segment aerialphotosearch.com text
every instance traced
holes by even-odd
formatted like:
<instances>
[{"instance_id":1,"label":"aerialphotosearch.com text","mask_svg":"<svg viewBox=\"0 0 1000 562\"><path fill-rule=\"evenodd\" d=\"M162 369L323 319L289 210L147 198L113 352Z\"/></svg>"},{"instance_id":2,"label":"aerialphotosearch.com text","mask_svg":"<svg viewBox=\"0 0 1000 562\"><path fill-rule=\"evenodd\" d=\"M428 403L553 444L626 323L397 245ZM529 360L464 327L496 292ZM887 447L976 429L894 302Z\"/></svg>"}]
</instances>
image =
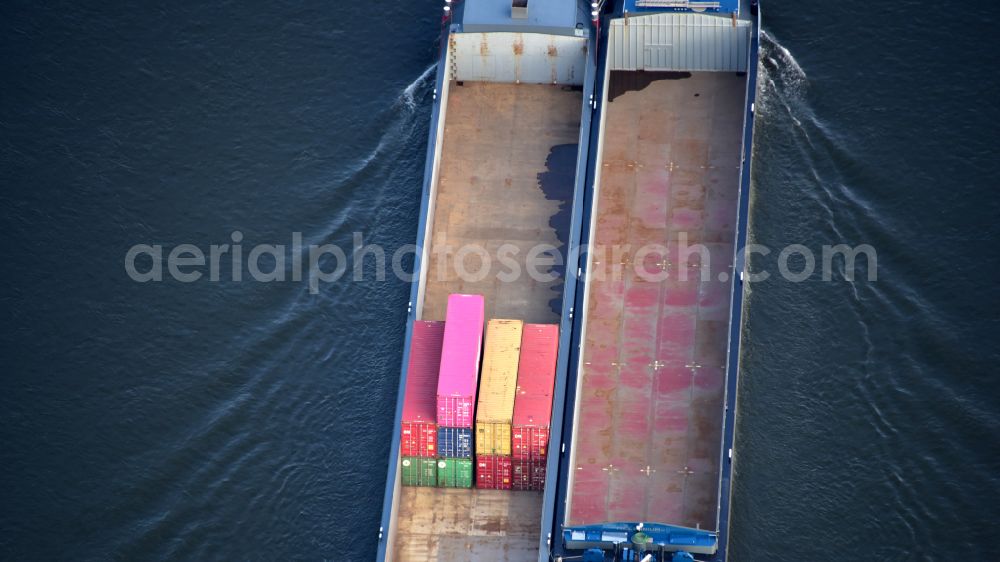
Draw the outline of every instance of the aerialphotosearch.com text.
<instances>
[{"instance_id":1,"label":"aerialphotosearch.com text","mask_svg":"<svg viewBox=\"0 0 1000 562\"><path fill-rule=\"evenodd\" d=\"M572 264L569 274L586 273L586 279L634 279L656 283L667 279L728 282L735 274L744 282L760 282L773 278L772 270L744 271L743 256L755 263L753 256L776 258L777 277L788 282L802 282L810 279L855 281L859 267L868 281L877 281L877 253L871 245L827 244L815 250L798 243L775 249L759 244L751 244L736 252L731 244L698 242L683 231L661 244L600 246L579 246L568 251L549 244L525 245L506 243L491 249L477 244L450 245L445 240L425 249L408 243L390 251L378 244L366 244L362 233L354 232L348 249L332 243L303 245L302 232L292 232L289 244L260 243L245 248L243 232L233 231L226 243L208 245L207 250L193 244L136 244L127 250L123 264L129 278L140 283L172 281L183 283L206 282L307 282L311 294L319 293L322 285L347 280L356 282L385 281L391 275L403 282L413 282L416 262L431 280L457 279L474 283L493 277L502 282L513 282L525 275L541 283L551 283L563 276L567 264Z\"/></svg>"}]
</instances>

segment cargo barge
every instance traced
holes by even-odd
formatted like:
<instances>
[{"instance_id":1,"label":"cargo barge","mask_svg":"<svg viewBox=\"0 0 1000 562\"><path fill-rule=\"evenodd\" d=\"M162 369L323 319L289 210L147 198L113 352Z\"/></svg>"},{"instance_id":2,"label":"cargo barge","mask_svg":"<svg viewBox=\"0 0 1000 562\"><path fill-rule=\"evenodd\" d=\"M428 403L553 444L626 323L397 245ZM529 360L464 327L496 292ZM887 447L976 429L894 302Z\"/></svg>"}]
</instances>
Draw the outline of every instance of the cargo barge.
<instances>
[{"instance_id":1,"label":"cargo barge","mask_svg":"<svg viewBox=\"0 0 1000 562\"><path fill-rule=\"evenodd\" d=\"M587 237L594 248L627 248L617 257L592 251L582 268L588 282L578 296L580 314L574 329L569 398L563 441L566 445L553 517L555 558L598 548L616 559L653 554L652 560L725 560L728 537L740 336L759 27L757 7L747 2L682 2L625 0L605 23L608 32L602 67L598 138L593 145L594 178L589 199ZM642 249L659 246L664 249L644 254Z\"/></svg>"},{"instance_id":2,"label":"cargo barge","mask_svg":"<svg viewBox=\"0 0 1000 562\"><path fill-rule=\"evenodd\" d=\"M725 560L726 554L740 334L759 25L755 1L618 0L592 4L575 0L467 0L446 3L417 239L418 252L407 320L407 336L377 551L378 561L553 560ZM546 324L556 339L551 399L527 399L480 425L474 411L443 412L437 395L440 426L423 425L431 395L407 396L409 370L419 386L435 354L420 347L443 339L453 295L481 295L484 319L515 319L520 330ZM447 250L473 246L494 257L506 250L523 257L540 244L557 249L566 265L553 264L546 279L524 274L501 280L494 270L482 278L459 275ZM640 264L668 275L664 279L597 274L602 268ZM712 279L678 280L677 272L699 268L699 259L712 262ZM707 252L692 262L679 252L682 232L686 243L703 245ZM579 251L589 245L630 247L613 256ZM665 247L658 257L634 251L649 244ZM492 402L467 396L465 402L492 412ZM506 385L490 382L490 392L506 396ZM483 443L467 442L472 430L484 432ZM475 487L476 469L490 488ZM432 475L434 455L442 468Z\"/></svg>"}]
</instances>

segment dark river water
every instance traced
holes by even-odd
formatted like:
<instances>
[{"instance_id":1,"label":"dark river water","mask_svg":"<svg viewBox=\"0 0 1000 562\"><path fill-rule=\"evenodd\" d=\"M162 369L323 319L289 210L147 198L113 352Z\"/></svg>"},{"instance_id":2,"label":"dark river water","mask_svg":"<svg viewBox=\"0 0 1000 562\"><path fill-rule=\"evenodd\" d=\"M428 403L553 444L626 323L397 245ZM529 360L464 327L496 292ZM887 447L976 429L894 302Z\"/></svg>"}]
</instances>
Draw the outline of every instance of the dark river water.
<instances>
[{"instance_id":1,"label":"dark river water","mask_svg":"<svg viewBox=\"0 0 1000 562\"><path fill-rule=\"evenodd\" d=\"M0 560L370 560L374 556L409 288L394 277L322 284L314 295L306 282L237 280L225 256L218 280L134 282L124 268L126 253L135 244L208 247L232 243L290 245L297 232L305 244L354 245L353 233L391 250L414 242L442 2L189 3L7 2L0 4L0 234L3 248L0 410ZM731 560L1000 560L1000 430L998 250L998 102L996 8L923 3L767 1L752 202L752 240L772 247L870 244L877 252L877 281L869 281L863 263L855 280L769 281L751 285L744 345ZM777 252L751 262L755 270L774 269Z\"/></svg>"}]
</instances>

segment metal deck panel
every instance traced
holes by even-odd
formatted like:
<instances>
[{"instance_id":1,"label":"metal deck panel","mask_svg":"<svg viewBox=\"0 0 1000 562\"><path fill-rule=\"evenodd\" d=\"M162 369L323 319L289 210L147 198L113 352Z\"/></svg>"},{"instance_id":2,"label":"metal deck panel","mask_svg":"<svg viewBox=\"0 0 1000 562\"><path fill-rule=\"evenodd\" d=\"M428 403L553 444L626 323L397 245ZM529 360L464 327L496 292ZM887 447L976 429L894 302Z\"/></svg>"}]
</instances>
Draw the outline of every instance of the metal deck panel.
<instances>
[{"instance_id":1,"label":"metal deck panel","mask_svg":"<svg viewBox=\"0 0 1000 562\"><path fill-rule=\"evenodd\" d=\"M518 262L537 244L561 245L560 239L550 222L572 195L582 93L561 86L467 82L462 87L454 83L450 90L443 145L422 319L443 319L449 293L475 293L485 295L487 318L510 318L532 323L558 323L563 278L544 283L524 274L511 282L499 282L495 274L501 270L496 258L500 245L513 244L519 249ZM493 258L493 273L480 281L463 281L454 268L454 258L445 258L437 251L447 245L456 251L466 245L484 248ZM564 184L544 192L538 176L550 171L546 163L554 146L573 145ZM478 270L478 259L472 255L465 262L470 272Z\"/></svg>"},{"instance_id":2,"label":"metal deck panel","mask_svg":"<svg viewBox=\"0 0 1000 562\"><path fill-rule=\"evenodd\" d=\"M738 198L744 99L746 78L730 73L693 73L690 78L655 80L639 90L628 91L606 104L607 118L596 206L595 243L602 245L627 244L631 247L615 260L609 247L604 257L595 255L589 269L592 274L614 262L628 264L621 280L593 278L589 281L579 391L580 404L573 452L571 501L567 524L575 525L631 520L653 521L713 530L716 525L722 432L729 296ZM681 232L690 244L703 243L710 250L712 280L700 281L700 268L690 267L688 281L679 280ZM664 244L669 250L666 260L655 255L642 260L650 272L665 262L670 275L666 281L646 281L633 273L635 251L645 244ZM724 272L730 276L724 283L715 276Z\"/></svg>"},{"instance_id":3,"label":"metal deck panel","mask_svg":"<svg viewBox=\"0 0 1000 562\"><path fill-rule=\"evenodd\" d=\"M464 562L470 560L489 562L522 562L537 557L538 522L541 516L540 494L497 490L477 490L403 487L400 492L399 527L408 530L405 536L399 534L394 560L398 562Z\"/></svg>"}]
</instances>

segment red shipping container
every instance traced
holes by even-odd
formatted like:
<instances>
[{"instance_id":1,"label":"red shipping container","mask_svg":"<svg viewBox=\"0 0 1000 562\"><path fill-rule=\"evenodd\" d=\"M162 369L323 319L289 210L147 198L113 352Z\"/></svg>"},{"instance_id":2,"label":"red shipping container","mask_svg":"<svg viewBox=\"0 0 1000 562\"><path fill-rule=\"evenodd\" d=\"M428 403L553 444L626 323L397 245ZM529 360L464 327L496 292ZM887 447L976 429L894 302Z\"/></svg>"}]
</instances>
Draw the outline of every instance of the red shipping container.
<instances>
[{"instance_id":1,"label":"red shipping container","mask_svg":"<svg viewBox=\"0 0 1000 562\"><path fill-rule=\"evenodd\" d=\"M518 396L551 396L553 392L558 352L559 326L554 324L524 324L522 334L522 341L518 369Z\"/></svg>"},{"instance_id":2,"label":"red shipping container","mask_svg":"<svg viewBox=\"0 0 1000 562\"><path fill-rule=\"evenodd\" d=\"M514 460L512 463L512 490L527 490L540 491L544 489L546 472L546 461L539 461Z\"/></svg>"},{"instance_id":3,"label":"red shipping container","mask_svg":"<svg viewBox=\"0 0 1000 562\"><path fill-rule=\"evenodd\" d=\"M401 424L401 455L411 457L437 457L437 427L435 423L431 422L409 422L403 421Z\"/></svg>"},{"instance_id":4,"label":"red shipping container","mask_svg":"<svg viewBox=\"0 0 1000 562\"><path fill-rule=\"evenodd\" d=\"M558 326L550 324L524 324L518 374L518 391L515 399L511 437L513 458L521 460L536 460L544 462L547 457L547 453L551 421L552 398L558 350Z\"/></svg>"},{"instance_id":5,"label":"red shipping container","mask_svg":"<svg viewBox=\"0 0 1000 562\"><path fill-rule=\"evenodd\" d=\"M476 457L476 487L482 489L494 489L509 490L512 486L512 460L510 456L490 455L480 455Z\"/></svg>"},{"instance_id":6,"label":"red shipping container","mask_svg":"<svg viewBox=\"0 0 1000 562\"><path fill-rule=\"evenodd\" d=\"M544 396L540 397L520 397L515 404L515 421L511 430L511 451L513 459L524 460L539 460L544 461L547 457L550 430L549 425L549 418L551 411L551 397ZM545 417L537 419L530 415L530 411L545 411ZM519 402L523 412L528 412L518 419L516 410Z\"/></svg>"},{"instance_id":7,"label":"red shipping container","mask_svg":"<svg viewBox=\"0 0 1000 562\"><path fill-rule=\"evenodd\" d=\"M411 337L401 428L401 455L412 457L437 457L436 391L445 323L438 321L415 321Z\"/></svg>"},{"instance_id":8,"label":"red shipping container","mask_svg":"<svg viewBox=\"0 0 1000 562\"><path fill-rule=\"evenodd\" d=\"M437 422L440 427L472 428L483 339L484 313L484 298L480 295L450 294L448 300L445 329L442 347L437 392Z\"/></svg>"}]
</instances>

